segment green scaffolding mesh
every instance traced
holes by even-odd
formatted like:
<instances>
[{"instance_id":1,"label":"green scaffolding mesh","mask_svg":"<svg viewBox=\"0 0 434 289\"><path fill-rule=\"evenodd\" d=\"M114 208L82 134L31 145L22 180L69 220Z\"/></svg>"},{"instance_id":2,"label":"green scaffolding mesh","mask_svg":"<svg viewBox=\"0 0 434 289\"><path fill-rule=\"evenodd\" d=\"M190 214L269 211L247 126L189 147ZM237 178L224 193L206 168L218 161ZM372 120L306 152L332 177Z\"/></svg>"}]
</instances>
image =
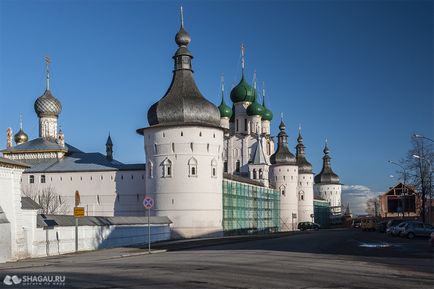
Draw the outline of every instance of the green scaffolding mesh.
<instances>
[{"instance_id":1,"label":"green scaffolding mesh","mask_svg":"<svg viewBox=\"0 0 434 289\"><path fill-rule=\"evenodd\" d=\"M279 230L279 223L280 193L275 190L250 184L224 179L223 182L223 228L226 235L266 232L274 232Z\"/></svg>"}]
</instances>

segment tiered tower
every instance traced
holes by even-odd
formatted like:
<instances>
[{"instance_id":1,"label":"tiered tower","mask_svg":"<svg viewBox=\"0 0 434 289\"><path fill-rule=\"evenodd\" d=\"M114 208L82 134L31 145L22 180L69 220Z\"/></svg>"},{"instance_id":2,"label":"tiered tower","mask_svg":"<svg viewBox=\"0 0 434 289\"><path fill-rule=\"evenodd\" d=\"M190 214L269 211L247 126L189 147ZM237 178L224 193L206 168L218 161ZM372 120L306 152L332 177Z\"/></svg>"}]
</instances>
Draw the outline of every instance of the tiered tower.
<instances>
[{"instance_id":1,"label":"tiered tower","mask_svg":"<svg viewBox=\"0 0 434 289\"><path fill-rule=\"evenodd\" d=\"M192 66L192 54L187 48L191 39L184 27L183 15L181 7L181 27L175 38L178 48L174 56L174 68L172 82L165 95L149 109L148 114L149 127L136 131L144 136L147 169L146 192L155 197L155 216L168 216L172 222L173 236L188 237L222 235L222 170L223 130L220 126L220 114L218 108L202 96L194 81Z\"/></svg>"},{"instance_id":2,"label":"tiered tower","mask_svg":"<svg viewBox=\"0 0 434 289\"><path fill-rule=\"evenodd\" d=\"M298 169L298 183L297 187L298 207L298 222L304 222L313 221L314 208L313 205L314 194L313 189L313 177L312 166L307 160L305 154L305 147L303 143L303 138L301 134L301 128L299 128L299 134L297 140L298 143L296 147L296 158Z\"/></svg>"},{"instance_id":3,"label":"tiered tower","mask_svg":"<svg viewBox=\"0 0 434 289\"><path fill-rule=\"evenodd\" d=\"M331 158L329 155L330 151L328 147L327 140L324 149L323 166L321 172L314 177L315 186L314 184L315 196L318 198L323 199L329 202L331 207L331 210L334 215L341 215L341 186L339 176L333 172L331 165Z\"/></svg>"},{"instance_id":4,"label":"tiered tower","mask_svg":"<svg viewBox=\"0 0 434 289\"><path fill-rule=\"evenodd\" d=\"M298 170L295 156L289 151L288 142L288 136L285 131L285 125L282 118L279 127L280 131L278 135L278 146L276 152L271 157L270 181L275 188L280 191L280 228L282 231L295 230L297 227L298 217L298 203L297 192Z\"/></svg>"}]
</instances>

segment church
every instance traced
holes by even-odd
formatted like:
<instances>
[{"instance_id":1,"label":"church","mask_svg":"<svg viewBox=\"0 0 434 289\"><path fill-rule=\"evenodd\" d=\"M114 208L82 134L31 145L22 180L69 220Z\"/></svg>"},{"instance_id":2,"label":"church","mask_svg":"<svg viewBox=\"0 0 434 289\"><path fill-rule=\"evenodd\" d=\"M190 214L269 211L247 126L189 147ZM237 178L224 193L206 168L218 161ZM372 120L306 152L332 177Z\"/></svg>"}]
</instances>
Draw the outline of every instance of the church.
<instances>
[{"instance_id":1,"label":"church","mask_svg":"<svg viewBox=\"0 0 434 289\"><path fill-rule=\"evenodd\" d=\"M296 231L298 222L316 221L314 210L314 198L328 203L334 216L341 216L341 186L339 177L332 171L330 152L326 141L324 149L323 167L320 173L314 176L300 128L295 149L289 147L285 123L282 116L279 126L279 134L275 137L270 134L274 114L266 105L265 87L258 95L256 79L251 86L244 76L244 47L242 47L241 80L230 92L231 105L226 104L223 81L221 88L221 104L217 106L206 99L197 88L193 73L193 55L188 48L191 38L185 27L181 8L181 26L175 37L177 48L173 57L174 63L172 81L165 95L148 109L147 117L149 126L137 129L137 133L143 136L146 164L125 164L113 159L113 142L110 134L106 142L106 154L84 152L65 142L65 136L58 126L58 119L63 107L50 88L49 60L46 60L46 88L44 94L35 100L34 108L39 120L39 136L30 141L21 124L13 142L11 129L7 129L7 146L2 152L4 158L23 163L29 166L25 169L21 180L22 194L33 197L36 201L40 195L50 191L56 194L61 209L53 213L70 215L74 204L74 191L80 190L82 204L88 216L143 215L142 200L146 194L155 198L155 206L151 213L156 216L167 217L172 221L172 237L191 237L216 236L256 232Z\"/></svg>"}]
</instances>

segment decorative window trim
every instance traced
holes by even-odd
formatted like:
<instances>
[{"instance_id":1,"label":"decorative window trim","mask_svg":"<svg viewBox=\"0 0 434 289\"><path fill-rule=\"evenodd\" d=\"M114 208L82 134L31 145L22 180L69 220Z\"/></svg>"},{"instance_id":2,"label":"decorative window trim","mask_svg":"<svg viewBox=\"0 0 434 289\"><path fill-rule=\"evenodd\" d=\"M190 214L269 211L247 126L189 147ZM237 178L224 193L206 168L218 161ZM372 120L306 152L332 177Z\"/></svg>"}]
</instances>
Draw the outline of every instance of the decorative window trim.
<instances>
[{"instance_id":1,"label":"decorative window trim","mask_svg":"<svg viewBox=\"0 0 434 289\"><path fill-rule=\"evenodd\" d=\"M171 178L173 175L172 165L172 161L170 159L166 158L166 160L165 158L161 164L162 168L162 178Z\"/></svg>"},{"instance_id":2,"label":"decorative window trim","mask_svg":"<svg viewBox=\"0 0 434 289\"><path fill-rule=\"evenodd\" d=\"M198 175L198 173L197 168L198 164L197 160L193 157L191 157L188 162L188 172L189 172L188 176L191 177L197 177Z\"/></svg>"}]
</instances>

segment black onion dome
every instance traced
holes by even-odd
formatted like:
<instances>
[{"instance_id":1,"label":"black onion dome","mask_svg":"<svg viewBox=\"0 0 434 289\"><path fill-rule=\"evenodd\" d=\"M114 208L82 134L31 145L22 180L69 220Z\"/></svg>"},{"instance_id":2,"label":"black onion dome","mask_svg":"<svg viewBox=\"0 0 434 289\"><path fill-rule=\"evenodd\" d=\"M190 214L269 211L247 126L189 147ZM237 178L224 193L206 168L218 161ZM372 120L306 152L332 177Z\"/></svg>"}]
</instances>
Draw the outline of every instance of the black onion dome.
<instances>
[{"instance_id":1,"label":"black onion dome","mask_svg":"<svg viewBox=\"0 0 434 289\"><path fill-rule=\"evenodd\" d=\"M207 125L220 127L220 113L218 107L206 99L203 96L197 87L193 76L192 63L193 56L187 47L190 41L190 35L185 31L182 23L180 29L175 38L175 40L179 47L174 56L175 67L171 84L165 95L157 102L152 105L148 111L148 121L150 126L157 125L167 125L187 123Z\"/></svg>"},{"instance_id":2,"label":"black onion dome","mask_svg":"<svg viewBox=\"0 0 434 289\"><path fill-rule=\"evenodd\" d=\"M305 155L305 147L303 143L303 138L300 131L299 130L299 135L297 139L298 145L297 143L296 150L296 160L299 174L312 174L312 167L311 163L308 162Z\"/></svg>"},{"instance_id":3,"label":"black onion dome","mask_svg":"<svg viewBox=\"0 0 434 289\"><path fill-rule=\"evenodd\" d=\"M282 120L279 126L280 131L278 135L278 147L276 151L272 156L271 154L270 160L271 164L276 165L296 165L296 159L294 155L289 151L287 139L288 139L288 136L285 131L286 126Z\"/></svg>"},{"instance_id":4,"label":"black onion dome","mask_svg":"<svg viewBox=\"0 0 434 289\"><path fill-rule=\"evenodd\" d=\"M334 173L331 167L331 161L330 163L331 158L329 155L329 150L326 142L323 152L324 152L323 163L323 167L320 173L314 177L314 180L315 184L340 184L340 180L338 175Z\"/></svg>"},{"instance_id":5,"label":"black onion dome","mask_svg":"<svg viewBox=\"0 0 434 289\"><path fill-rule=\"evenodd\" d=\"M36 113L37 113L38 117L49 116L56 116L56 117L60 114L62 110L62 106L59 100L53 96L50 90L46 90L43 95L38 98L37 99L34 104L34 108Z\"/></svg>"}]
</instances>

